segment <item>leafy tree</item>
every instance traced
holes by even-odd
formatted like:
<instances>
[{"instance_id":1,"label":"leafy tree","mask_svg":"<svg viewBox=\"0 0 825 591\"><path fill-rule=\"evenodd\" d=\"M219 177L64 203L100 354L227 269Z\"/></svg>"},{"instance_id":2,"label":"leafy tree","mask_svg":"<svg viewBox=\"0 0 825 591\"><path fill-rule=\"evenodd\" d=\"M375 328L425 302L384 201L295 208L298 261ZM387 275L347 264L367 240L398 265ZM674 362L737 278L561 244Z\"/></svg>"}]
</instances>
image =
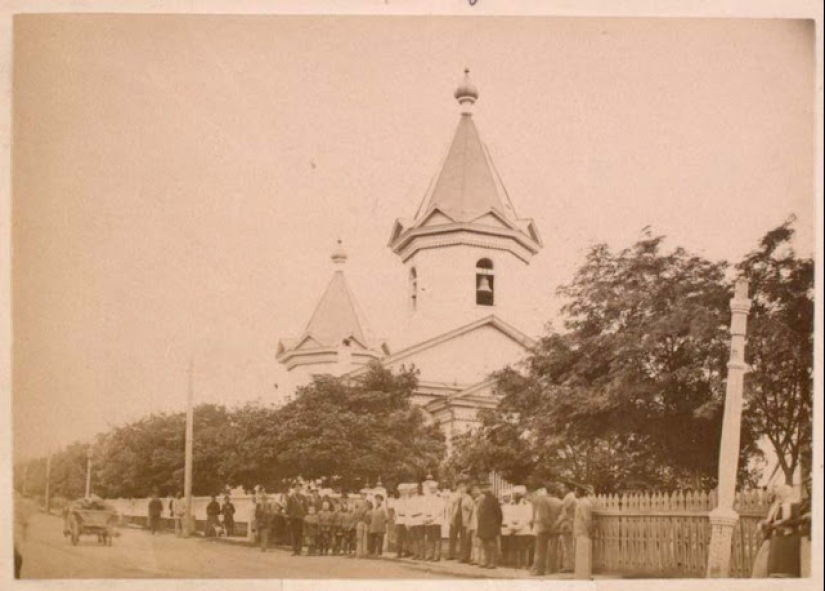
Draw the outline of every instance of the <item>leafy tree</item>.
<instances>
[{"instance_id":1,"label":"leafy tree","mask_svg":"<svg viewBox=\"0 0 825 591\"><path fill-rule=\"evenodd\" d=\"M141 497L150 495L156 490L162 495L169 495L182 490L184 482L185 413L154 414L99 436L94 449L94 491L106 497ZM200 405L194 409L193 490L194 494L211 494L222 490L226 480L221 468L226 442L233 440L229 436L232 426L229 413L225 407L217 405Z\"/></svg>"},{"instance_id":2,"label":"leafy tree","mask_svg":"<svg viewBox=\"0 0 825 591\"><path fill-rule=\"evenodd\" d=\"M614 254L605 244L593 247L571 283L558 290L566 299L564 333L549 328L519 372L509 368L497 374L498 389L502 397L498 409L483 418L483 426L462 451L513 480L563 478L592 483L602 490L680 486L707 487L715 480L728 347L730 285L725 279L726 263L713 263L679 248L665 252L662 237L646 234L635 245ZM743 459L756 452L752 425L746 424L743 433Z\"/></svg>"},{"instance_id":3,"label":"leafy tree","mask_svg":"<svg viewBox=\"0 0 825 591\"><path fill-rule=\"evenodd\" d=\"M746 375L746 414L760 433L768 438L775 452L787 483L792 483L795 471L802 461L806 471L811 470L810 451L812 447L814 272L813 259L798 256L791 246L794 234L793 224L796 219L792 218L767 233L760 242L759 248L748 254L737 267L750 282L752 305L749 321L746 355L752 370Z\"/></svg>"},{"instance_id":4,"label":"leafy tree","mask_svg":"<svg viewBox=\"0 0 825 591\"><path fill-rule=\"evenodd\" d=\"M355 490L381 480L385 486L392 486L405 479L421 477L438 466L445 452L444 439L437 426L426 424L423 412L412 404L411 399L417 383L416 371L404 369L396 375L374 363L364 375L356 380L326 376L315 377L311 384L298 390L296 398L277 411L278 422L270 446L278 451L275 463L283 482L298 477L309 479L323 479L330 485Z\"/></svg>"}]
</instances>

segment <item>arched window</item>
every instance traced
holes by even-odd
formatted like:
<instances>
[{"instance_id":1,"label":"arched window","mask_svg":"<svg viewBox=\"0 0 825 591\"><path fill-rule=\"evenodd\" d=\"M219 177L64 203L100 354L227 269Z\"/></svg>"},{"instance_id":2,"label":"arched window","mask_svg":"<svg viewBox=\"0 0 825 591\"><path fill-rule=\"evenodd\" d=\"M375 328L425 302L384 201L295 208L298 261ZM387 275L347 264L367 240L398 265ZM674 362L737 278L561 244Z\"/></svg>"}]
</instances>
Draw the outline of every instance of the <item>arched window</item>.
<instances>
[{"instance_id":1,"label":"arched window","mask_svg":"<svg viewBox=\"0 0 825 591\"><path fill-rule=\"evenodd\" d=\"M476 279L475 283L476 301L476 305L490 306L494 305L494 288L495 290L494 279L493 262L487 258L483 258L478 261L476 265Z\"/></svg>"},{"instance_id":2,"label":"arched window","mask_svg":"<svg viewBox=\"0 0 825 591\"><path fill-rule=\"evenodd\" d=\"M414 267L410 269L409 280L410 300L412 309L415 310L417 305L418 284L417 279L417 272Z\"/></svg>"}]
</instances>

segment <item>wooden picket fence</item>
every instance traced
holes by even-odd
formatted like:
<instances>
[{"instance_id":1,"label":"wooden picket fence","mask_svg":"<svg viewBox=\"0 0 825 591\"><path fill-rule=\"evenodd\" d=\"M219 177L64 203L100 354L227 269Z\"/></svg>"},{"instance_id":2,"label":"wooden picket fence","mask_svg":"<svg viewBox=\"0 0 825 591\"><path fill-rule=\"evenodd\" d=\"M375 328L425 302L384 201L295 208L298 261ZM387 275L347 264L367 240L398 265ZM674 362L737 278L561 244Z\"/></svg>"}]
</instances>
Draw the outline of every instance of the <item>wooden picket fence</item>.
<instances>
[{"instance_id":1,"label":"wooden picket fence","mask_svg":"<svg viewBox=\"0 0 825 591\"><path fill-rule=\"evenodd\" d=\"M600 495L591 498L594 508L593 564L594 572L657 577L705 577L711 530L708 514L716 505L716 492L694 491L676 491L670 494L661 492L618 495ZM733 535L731 577L748 577L761 541L757 526L758 521L767 514L768 506L766 495L761 491L738 492L735 508L741 514Z\"/></svg>"}]
</instances>

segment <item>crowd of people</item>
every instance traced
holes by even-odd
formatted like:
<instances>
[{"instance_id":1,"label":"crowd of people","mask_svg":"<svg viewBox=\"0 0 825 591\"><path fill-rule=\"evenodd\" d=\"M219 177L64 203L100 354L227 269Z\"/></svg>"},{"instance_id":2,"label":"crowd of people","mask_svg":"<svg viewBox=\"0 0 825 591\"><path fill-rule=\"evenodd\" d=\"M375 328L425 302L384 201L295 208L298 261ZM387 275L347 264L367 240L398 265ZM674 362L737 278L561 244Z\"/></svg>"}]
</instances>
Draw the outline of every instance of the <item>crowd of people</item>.
<instances>
[{"instance_id":1,"label":"crowd of people","mask_svg":"<svg viewBox=\"0 0 825 591\"><path fill-rule=\"evenodd\" d=\"M421 483L401 483L396 491L390 492L380 486L353 494L342 494L310 485L293 487L285 494L269 494L259 487L253 497L254 509L248 532L250 540L264 553L273 545L291 546L292 555L371 557L390 556L421 561L453 560L489 569L505 566L529 570L537 576L559 572L574 572L576 551L590 553L588 545L591 522L589 503L582 498L593 491L587 487L553 482L529 494L524 486L515 486L496 497L491 484L461 481L452 489L443 488L429 476ZM233 533L235 508L228 496L221 505L214 496L206 509L206 535L211 536L218 529L229 535ZM185 510L180 497L172 502L171 511ZM575 542L576 534L585 539Z\"/></svg>"}]
</instances>

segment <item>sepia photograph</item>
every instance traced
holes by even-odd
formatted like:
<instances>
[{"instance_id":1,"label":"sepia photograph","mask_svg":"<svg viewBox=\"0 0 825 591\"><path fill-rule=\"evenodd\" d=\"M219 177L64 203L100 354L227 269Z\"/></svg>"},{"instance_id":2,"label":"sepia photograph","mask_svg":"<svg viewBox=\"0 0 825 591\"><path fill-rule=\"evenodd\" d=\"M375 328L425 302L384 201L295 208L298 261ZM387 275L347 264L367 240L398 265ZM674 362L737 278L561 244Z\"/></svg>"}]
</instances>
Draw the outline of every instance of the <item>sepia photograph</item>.
<instances>
[{"instance_id":1,"label":"sepia photograph","mask_svg":"<svg viewBox=\"0 0 825 591\"><path fill-rule=\"evenodd\" d=\"M821 480L821 291L821 23L810 17L732 18L473 13L477 2L443 3L455 13L362 13L269 14L116 12L90 2L38 14L22 9L9 16L9 197L3 240L8 242L8 458L3 470L10 505L3 515L3 579L12 587L38 581L195 580L308 580L318 587L341 580L495 585L612 585L635 580L756 579L756 589L790 578L822 583Z\"/></svg>"}]
</instances>

